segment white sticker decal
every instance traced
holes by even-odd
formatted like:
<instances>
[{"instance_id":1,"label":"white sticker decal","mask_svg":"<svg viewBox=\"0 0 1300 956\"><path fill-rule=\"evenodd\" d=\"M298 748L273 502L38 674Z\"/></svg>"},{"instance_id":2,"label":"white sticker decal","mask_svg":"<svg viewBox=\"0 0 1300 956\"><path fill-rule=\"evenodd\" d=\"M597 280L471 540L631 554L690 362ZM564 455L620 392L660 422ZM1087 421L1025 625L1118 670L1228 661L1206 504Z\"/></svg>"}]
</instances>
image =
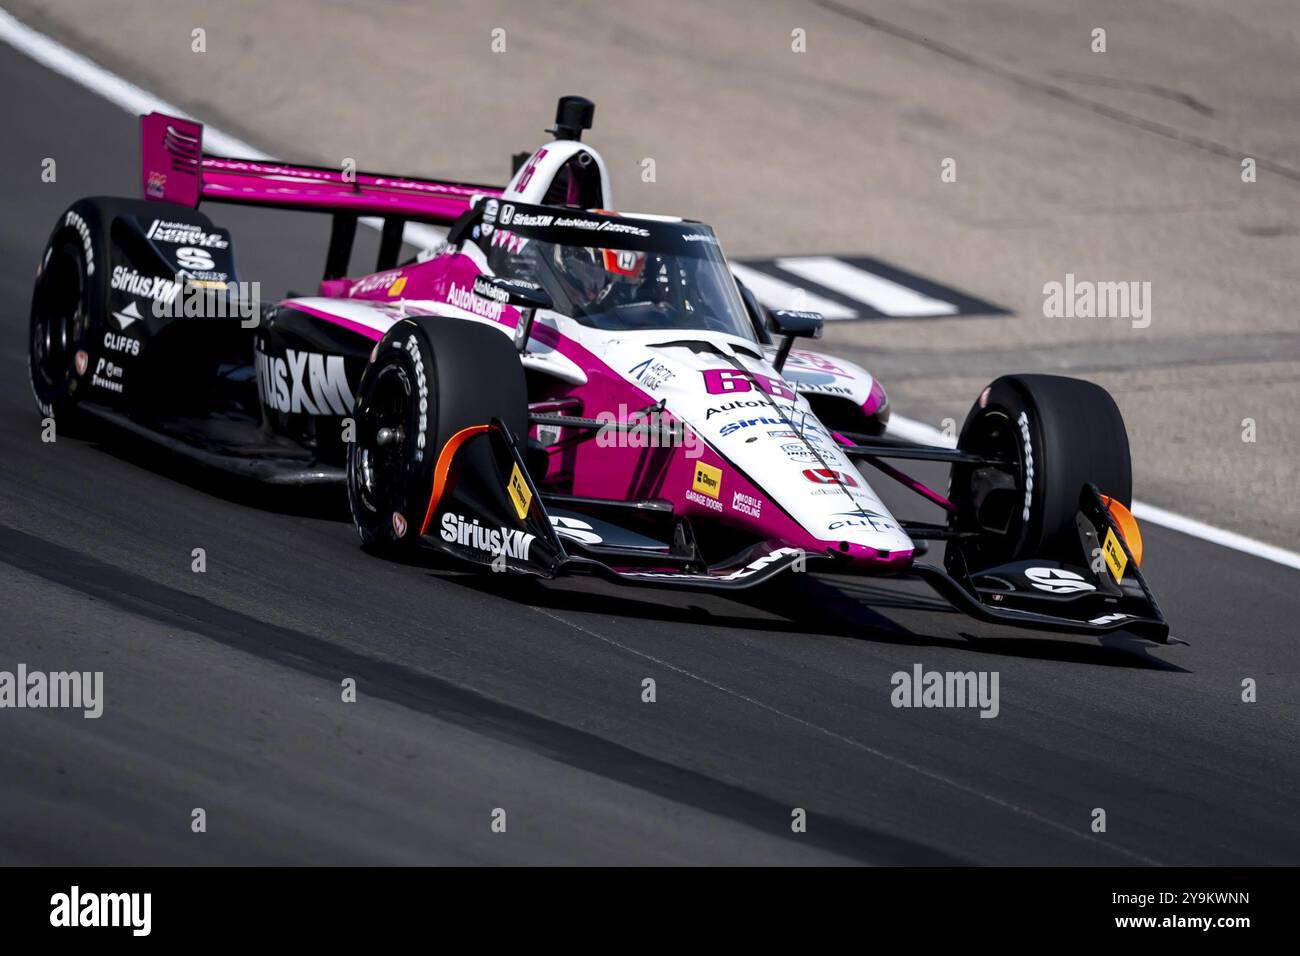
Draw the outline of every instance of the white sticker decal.
<instances>
[{"instance_id":1,"label":"white sticker decal","mask_svg":"<svg viewBox=\"0 0 1300 956\"><path fill-rule=\"evenodd\" d=\"M1070 594L1096 590L1095 586L1085 580L1080 574L1064 569L1040 567L1027 569L1024 573L1035 588L1058 594Z\"/></svg>"}]
</instances>

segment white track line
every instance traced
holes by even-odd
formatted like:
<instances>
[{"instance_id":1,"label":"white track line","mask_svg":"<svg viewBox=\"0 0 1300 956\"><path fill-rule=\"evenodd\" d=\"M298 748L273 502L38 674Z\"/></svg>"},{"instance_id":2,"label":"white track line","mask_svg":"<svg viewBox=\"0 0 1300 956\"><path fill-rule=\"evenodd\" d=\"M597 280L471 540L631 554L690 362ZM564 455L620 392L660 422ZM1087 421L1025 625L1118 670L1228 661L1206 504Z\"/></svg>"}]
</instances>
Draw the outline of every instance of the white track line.
<instances>
[{"instance_id":1,"label":"white track line","mask_svg":"<svg viewBox=\"0 0 1300 956\"><path fill-rule=\"evenodd\" d=\"M156 111L193 119L179 108L125 80L78 53L25 25L0 8L0 39L55 72L85 87L125 110L136 115ZM1132 511L1139 519L1292 568L1300 570L1300 554L1229 531L1135 500ZM273 158L239 139L205 124L204 139L216 151L241 158L264 160ZM899 416L892 416L889 430L903 438L951 446L956 443L931 426ZM438 244L445 235L442 231L429 226L408 224L403 238L415 246L429 248Z\"/></svg>"},{"instance_id":2,"label":"white track line","mask_svg":"<svg viewBox=\"0 0 1300 956\"><path fill-rule=\"evenodd\" d=\"M1295 569L1300 570L1300 553L1294 552L1139 501L1133 500L1131 512L1138 519ZM894 415L890 419L888 430L902 439L955 448L956 441L933 426L917 421Z\"/></svg>"},{"instance_id":3,"label":"white track line","mask_svg":"<svg viewBox=\"0 0 1300 956\"><path fill-rule=\"evenodd\" d=\"M819 311L828 321L860 318L859 313L825 297L819 296L795 284L778 278L739 263L733 262L729 264L732 271L760 300L774 308L802 309Z\"/></svg>"},{"instance_id":4,"label":"white track line","mask_svg":"<svg viewBox=\"0 0 1300 956\"><path fill-rule=\"evenodd\" d=\"M890 317L949 315L957 312L957 307L949 302L933 298L830 256L777 257L775 264L782 269L812 282L861 302Z\"/></svg>"}]
</instances>

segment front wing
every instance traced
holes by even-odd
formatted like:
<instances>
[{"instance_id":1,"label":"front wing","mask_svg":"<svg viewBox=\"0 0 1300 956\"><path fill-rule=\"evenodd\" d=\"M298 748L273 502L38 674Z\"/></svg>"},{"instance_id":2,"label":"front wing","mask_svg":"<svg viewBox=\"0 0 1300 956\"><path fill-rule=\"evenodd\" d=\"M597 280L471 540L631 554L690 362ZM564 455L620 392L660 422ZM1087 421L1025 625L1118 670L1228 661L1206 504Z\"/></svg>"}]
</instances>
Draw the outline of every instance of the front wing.
<instances>
[{"instance_id":1,"label":"front wing","mask_svg":"<svg viewBox=\"0 0 1300 956\"><path fill-rule=\"evenodd\" d=\"M426 541L443 552L497 571L523 573L549 578L582 572L633 585L720 590L749 589L785 572L853 573L852 567L832 553L813 553L772 542L759 543L725 561L706 565L666 502L605 502L543 495L534 484L518 448L502 423L497 420L468 441L444 448L435 472L444 476L430 504L423 531ZM891 576L922 579L962 612L980 620L1017 627L1096 635L1123 630L1154 641L1167 642L1170 630L1127 545L1094 486L1080 494L1080 565L1051 561L1023 561L970 573L958 556L948 570L920 562ZM658 514L665 519L663 536L647 534L620 521L620 514L634 515L640 524ZM1090 544L1111 541L1125 554L1117 575Z\"/></svg>"}]
</instances>

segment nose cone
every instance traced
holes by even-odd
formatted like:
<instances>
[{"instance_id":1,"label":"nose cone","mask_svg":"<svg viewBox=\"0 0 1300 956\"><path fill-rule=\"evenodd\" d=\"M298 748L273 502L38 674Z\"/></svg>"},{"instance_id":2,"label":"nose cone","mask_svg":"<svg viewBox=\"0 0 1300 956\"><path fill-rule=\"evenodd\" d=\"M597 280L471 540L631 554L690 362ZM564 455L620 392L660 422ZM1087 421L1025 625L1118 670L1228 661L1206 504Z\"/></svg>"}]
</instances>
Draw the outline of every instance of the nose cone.
<instances>
[{"instance_id":1,"label":"nose cone","mask_svg":"<svg viewBox=\"0 0 1300 956\"><path fill-rule=\"evenodd\" d=\"M759 508L741 500L722 516L754 527L755 532L786 541L789 545L820 551L831 550L850 559L877 565L910 562L914 544L801 395L767 363L736 348L729 354L709 349L673 346L629 352L622 367L637 369L643 389L649 384L652 397L664 400L670 413L687 423L732 468L739 473L799 529L805 540L791 541L791 523L766 504ZM647 362L645 353L654 352L655 358Z\"/></svg>"}]
</instances>

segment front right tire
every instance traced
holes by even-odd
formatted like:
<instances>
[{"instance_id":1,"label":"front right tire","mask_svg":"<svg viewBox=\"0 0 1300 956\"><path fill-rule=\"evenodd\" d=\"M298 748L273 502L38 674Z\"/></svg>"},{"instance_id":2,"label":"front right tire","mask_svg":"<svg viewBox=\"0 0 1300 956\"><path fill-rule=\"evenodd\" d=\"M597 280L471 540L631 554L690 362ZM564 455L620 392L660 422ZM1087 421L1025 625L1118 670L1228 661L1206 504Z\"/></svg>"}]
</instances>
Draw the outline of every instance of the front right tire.
<instances>
[{"instance_id":1,"label":"front right tire","mask_svg":"<svg viewBox=\"0 0 1300 956\"><path fill-rule=\"evenodd\" d=\"M1105 495L1131 507L1132 483L1130 449L1123 419L1112 397L1099 385L1078 379L1048 375L1008 375L995 380L981 395L964 422L957 447L1005 463L1001 465L953 465L948 496L958 510L954 525L960 530L977 534L948 546L948 564L959 550L971 571L1020 560L1045 559L1084 564L1076 518L1082 490L1091 482Z\"/></svg>"}]
</instances>

